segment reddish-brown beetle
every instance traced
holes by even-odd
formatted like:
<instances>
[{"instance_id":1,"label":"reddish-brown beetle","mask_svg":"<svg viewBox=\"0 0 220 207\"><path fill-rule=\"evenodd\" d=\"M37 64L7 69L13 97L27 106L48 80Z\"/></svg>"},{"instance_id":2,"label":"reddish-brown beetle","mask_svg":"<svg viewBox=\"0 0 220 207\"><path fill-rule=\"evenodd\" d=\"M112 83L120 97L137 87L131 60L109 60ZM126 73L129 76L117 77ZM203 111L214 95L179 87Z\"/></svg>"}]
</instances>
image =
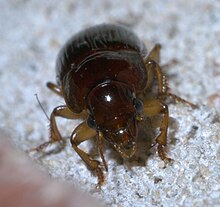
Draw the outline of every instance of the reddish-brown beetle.
<instances>
[{"instance_id":1,"label":"reddish-brown beetle","mask_svg":"<svg viewBox=\"0 0 220 207\"><path fill-rule=\"evenodd\" d=\"M49 83L47 85L50 89L65 99L66 105L56 107L51 114L50 119L50 141L47 142L34 149L38 151L51 143L63 140L57 128L55 117L62 117L70 119L86 118L73 132L70 139L72 146L89 168L97 174L99 187L104 181L103 173L99 162L90 158L90 156L78 147L80 143L96 136L99 144L100 156L107 171L107 167L102 150L102 145L103 139L107 140L124 158L129 158L133 156L136 150L137 126L140 121L145 117L149 117L161 114L162 118L159 135L156 138L158 153L161 159L165 161L170 161L170 158L166 157L164 150L166 143L169 114L168 113L168 107L163 101L169 96L195 107L196 106L168 92L167 82L158 64L159 60L160 45L157 44L148 55L144 45L133 32L122 26L110 24L101 24L87 29L73 36L64 46L59 53L56 66L57 84ZM152 85L154 77L157 82L157 92L156 96L149 98L148 94L151 93Z\"/></svg>"}]
</instances>

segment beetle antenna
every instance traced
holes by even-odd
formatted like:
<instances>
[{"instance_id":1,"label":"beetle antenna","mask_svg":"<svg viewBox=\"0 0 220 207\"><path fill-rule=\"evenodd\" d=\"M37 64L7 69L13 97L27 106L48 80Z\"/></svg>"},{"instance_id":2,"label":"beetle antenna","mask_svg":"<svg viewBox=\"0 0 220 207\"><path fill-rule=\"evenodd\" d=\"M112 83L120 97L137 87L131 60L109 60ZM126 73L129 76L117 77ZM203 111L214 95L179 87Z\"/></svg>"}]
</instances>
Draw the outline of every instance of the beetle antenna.
<instances>
[{"instance_id":1,"label":"beetle antenna","mask_svg":"<svg viewBox=\"0 0 220 207\"><path fill-rule=\"evenodd\" d=\"M48 120L50 120L49 117L43 107L42 104L41 104L37 94L35 94L35 96L40 107Z\"/></svg>"}]
</instances>

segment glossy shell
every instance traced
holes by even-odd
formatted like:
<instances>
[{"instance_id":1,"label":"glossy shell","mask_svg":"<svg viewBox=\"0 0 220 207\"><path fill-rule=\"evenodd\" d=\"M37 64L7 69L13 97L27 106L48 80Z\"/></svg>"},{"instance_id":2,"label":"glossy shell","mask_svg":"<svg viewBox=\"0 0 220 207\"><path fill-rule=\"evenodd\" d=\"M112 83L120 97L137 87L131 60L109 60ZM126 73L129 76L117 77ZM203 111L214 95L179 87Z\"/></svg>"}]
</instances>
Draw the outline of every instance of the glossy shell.
<instances>
[{"instance_id":1,"label":"glossy shell","mask_svg":"<svg viewBox=\"0 0 220 207\"><path fill-rule=\"evenodd\" d=\"M56 67L57 81L61 86L67 106L74 112L77 113L81 112L86 106L86 99L90 91L97 85L110 80L123 82L133 87L135 92L139 93L143 91L146 85L147 77L145 67L143 62L143 58L146 54L146 50L144 45L133 32L122 26L108 24L104 24L89 28L73 36L64 46L58 55Z\"/></svg>"}]
</instances>

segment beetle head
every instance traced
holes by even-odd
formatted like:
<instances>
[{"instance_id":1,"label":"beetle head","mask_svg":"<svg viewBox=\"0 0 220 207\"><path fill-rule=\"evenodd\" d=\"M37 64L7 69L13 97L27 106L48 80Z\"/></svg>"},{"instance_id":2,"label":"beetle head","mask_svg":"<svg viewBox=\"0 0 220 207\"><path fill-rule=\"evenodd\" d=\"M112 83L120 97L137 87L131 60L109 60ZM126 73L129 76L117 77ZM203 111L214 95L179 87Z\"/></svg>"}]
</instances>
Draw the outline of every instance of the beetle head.
<instances>
[{"instance_id":1,"label":"beetle head","mask_svg":"<svg viewBox=\"0 0 220 207\"><path fill-rule=\"evenodd\" d=\"M116 150L120 153L123 158L129 158L133 156L136 150L137 124L136 116L140 111L141 106L141 102L135 98L134 91L131 87L124 83L113 81L111 81L95 87L90 93L87 98L88 109L89 115L87 122L89 126L101 132L106 140L113 145Z\"/></svg>"}]
</instances>

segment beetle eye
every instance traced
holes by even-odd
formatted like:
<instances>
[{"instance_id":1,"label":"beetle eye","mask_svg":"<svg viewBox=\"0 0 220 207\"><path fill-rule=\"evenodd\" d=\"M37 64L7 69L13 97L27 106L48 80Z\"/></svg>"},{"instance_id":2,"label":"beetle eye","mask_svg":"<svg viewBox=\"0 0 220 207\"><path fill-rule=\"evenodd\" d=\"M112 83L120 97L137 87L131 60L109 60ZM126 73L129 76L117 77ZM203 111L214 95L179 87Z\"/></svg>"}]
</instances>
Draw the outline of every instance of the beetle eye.
<instances>
[{"instance_id":1,"label":"beetle eye","mask_svg":"<svg viewBox=\"0 0 220 207\"><path fill-rule=\"evenodd\" d=\"M143 109L143 105L142 101L141 101L138 99L134 99L133 102L133 104L137 112L141 112Z\"/></svg>"},{"instance_id":2,"label":"beetle eye","mask_svg":"<svg viewBox=\"0 0 220 207\"><path fill-rule=\"evenodd\" d=\"M96 124L94 118L93 117L89 115L87 119L87 124L90 128L95 129L96 128Z\"/></svg>"}]
</instances>

